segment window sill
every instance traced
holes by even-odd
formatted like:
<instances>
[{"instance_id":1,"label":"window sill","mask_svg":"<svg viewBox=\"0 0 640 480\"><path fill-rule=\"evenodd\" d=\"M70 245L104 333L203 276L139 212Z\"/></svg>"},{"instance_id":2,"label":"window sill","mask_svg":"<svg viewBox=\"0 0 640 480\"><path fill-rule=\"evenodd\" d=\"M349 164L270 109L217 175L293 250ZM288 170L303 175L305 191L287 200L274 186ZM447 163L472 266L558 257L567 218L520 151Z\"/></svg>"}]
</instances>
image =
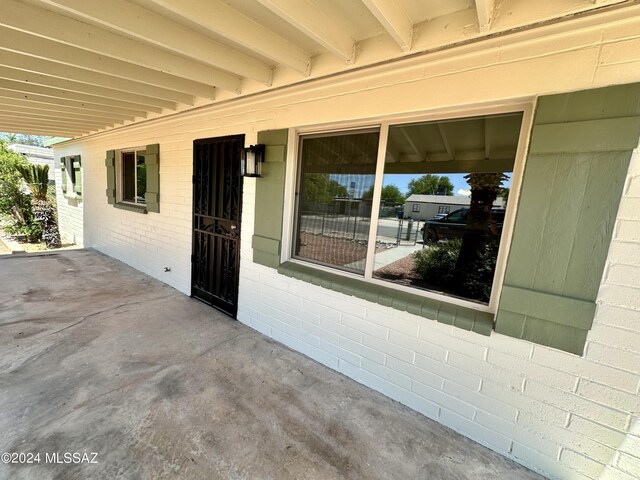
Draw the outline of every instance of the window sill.
<instances>
[{"instance_id":1,"label":"window sill","mask_svg":"<svg viewBox=\"0 0 640 480\"><path fill-rule=\"evenodd\" d=\"M147 207L143 205L130 204L128 203L118 202L114 204L114 207L120 209L124 210L143 214L148 214Z\"/></svg>"},{"instance_id":2,"label":"window sill","mask_svg":"<svg viewBox=\"0 0 640 480\"><path fill-rule=\"evenodd\" d=\"M79 195L75 193L64 193L64 198L71 200L78 200L82 198L81 195Z\"/></svg>"},{"instance_id":3,"label":"window sill","mask_svg":"<svg viewBox=\"0 0 640 480\"><path fill-rule=\"evenodd\" d=\"M457 305L406 292L401 292L396 289L341 275L293 262L284 262L277 267L278 273L336 291L382 305L387 306L426 318L485 335L489 336L493 328L494 314L480 311Z\"/></svg>"}]
</instances>

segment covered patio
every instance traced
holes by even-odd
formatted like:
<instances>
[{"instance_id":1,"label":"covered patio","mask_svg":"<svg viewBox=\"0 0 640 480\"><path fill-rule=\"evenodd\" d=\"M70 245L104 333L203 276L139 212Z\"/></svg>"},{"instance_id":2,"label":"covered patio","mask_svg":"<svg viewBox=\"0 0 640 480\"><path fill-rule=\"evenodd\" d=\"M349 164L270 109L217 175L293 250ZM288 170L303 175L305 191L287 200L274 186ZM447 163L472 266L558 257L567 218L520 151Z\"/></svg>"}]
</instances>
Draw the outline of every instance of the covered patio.
<instances>
[{"instance_id":1,"label":"covered patio","mask_svg":"<svg viewBox=\"0 0 640 480\"><path fill-rule=\"evenodd\" d=\"M506 480L537 479L541 477L439 424L327 368L114 259L89 249L38 255L17 255L0 257L3 287L0 297L0 452L41 452L41 463L28 465L0 465L0 478L72 479L76 478L289 479L377 478ZM46 464L44 454L55 452L97 452L96 464Z\"/></svg>"}]
</instances>

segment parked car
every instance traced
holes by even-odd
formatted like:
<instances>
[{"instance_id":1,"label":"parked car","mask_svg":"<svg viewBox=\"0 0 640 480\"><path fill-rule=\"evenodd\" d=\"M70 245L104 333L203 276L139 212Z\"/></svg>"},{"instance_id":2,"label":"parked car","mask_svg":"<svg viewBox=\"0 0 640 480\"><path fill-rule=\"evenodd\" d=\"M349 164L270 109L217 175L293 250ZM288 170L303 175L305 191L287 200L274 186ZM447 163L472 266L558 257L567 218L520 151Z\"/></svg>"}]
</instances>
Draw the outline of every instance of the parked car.
<instances>
[{"instance_id":1,"label":"parked car","mask_svg":"<svg viewBox=\"0 0 640 480\"><path fill-rule=\"evenodd\" d=\"M442 218L434 218L427 220L423 228L423 241L432 243L441 240L458 238L462 238L467 224L470 209L467 207L463 207L443 216ZM505 215L505 209L499 208L493 208L491 212L489 227L489 232L494 235L499 236L501 233Z\"/></svg>"}]
</instances>

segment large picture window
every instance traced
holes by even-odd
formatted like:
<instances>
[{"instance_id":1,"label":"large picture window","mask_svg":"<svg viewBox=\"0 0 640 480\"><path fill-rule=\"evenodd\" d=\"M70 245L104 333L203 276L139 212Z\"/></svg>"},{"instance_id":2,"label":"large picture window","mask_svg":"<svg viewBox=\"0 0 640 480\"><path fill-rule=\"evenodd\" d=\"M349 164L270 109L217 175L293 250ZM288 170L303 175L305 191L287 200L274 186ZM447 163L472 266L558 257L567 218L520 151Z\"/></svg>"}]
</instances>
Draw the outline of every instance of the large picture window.
<instances>
[{"instance_id":1,"label":"large picture window","mask_svg":"<svg viewBox=\"0 0 640 480\"><path fill-rule=\"evenodd\" d=\"M391 285L397 288L451 297L481 305L488 305L491 298L506 212L512 206L508 201L523 116L521 112L456 119L400 124L383 124L380 128L300 136L295 223L292 257L349 272L371 282ZM405 201L409 196L411 208L405 209Z\"/></svg>"}]
</instances>

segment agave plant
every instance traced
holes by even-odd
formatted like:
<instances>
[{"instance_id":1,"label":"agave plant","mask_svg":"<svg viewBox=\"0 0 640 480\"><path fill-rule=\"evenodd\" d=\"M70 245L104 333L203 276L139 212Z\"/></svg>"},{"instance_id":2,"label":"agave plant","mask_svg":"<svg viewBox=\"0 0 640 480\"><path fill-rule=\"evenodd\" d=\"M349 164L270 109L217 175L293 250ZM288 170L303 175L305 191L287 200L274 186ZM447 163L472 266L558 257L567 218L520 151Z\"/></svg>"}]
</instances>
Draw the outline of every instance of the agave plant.
<instances>
[{"instance_id":1,"label":"agave plant","mask_svg":"<svg viewBox=\"0 0 640 480\"><path fill-rule=\"evenodd\" d=\"M32 193L31 203L34 217L41 225L43 234L43 239L48 248L56 248L60 246L60 236L54 206L47 200L48 180L49 167L46 165L39 165L27 164L25 165L17 165L16 167Z\"/></svg>"}]
</instances>

